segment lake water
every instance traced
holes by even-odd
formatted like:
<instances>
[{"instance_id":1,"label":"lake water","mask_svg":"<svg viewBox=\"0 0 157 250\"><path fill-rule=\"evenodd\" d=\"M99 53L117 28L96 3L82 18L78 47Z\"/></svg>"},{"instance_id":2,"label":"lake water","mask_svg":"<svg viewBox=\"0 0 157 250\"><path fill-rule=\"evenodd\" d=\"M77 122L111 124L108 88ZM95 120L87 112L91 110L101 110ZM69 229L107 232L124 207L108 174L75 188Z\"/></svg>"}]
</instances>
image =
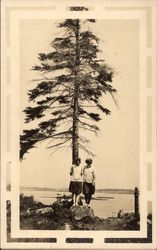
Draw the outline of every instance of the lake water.
<instances>
[{"instance_id":1,"label":"lake water","mask_svg":"<svg viewBox=\"0 0 157 250\"><path fill-rule=\"evenodd\" d=\"M133 212L134 210L134 195L132 194L117 194L101 193L96 192L96 193L92 196L96 198L101 197L106 198L108 199L100 200L91 200L91 206L94 210L95 216L102 218L112 217L115 214L121 209L125 212ZM64 194L69 195L69 193L67 192L41 191L36 191L32 190L34 191L22 191L23 195L29 196L33 195L36 201L42 202L44 204L49 205L56 201L57 194L64 195ZM84 199L83 202L84 204Z\"/></svg>"}]
</instances>

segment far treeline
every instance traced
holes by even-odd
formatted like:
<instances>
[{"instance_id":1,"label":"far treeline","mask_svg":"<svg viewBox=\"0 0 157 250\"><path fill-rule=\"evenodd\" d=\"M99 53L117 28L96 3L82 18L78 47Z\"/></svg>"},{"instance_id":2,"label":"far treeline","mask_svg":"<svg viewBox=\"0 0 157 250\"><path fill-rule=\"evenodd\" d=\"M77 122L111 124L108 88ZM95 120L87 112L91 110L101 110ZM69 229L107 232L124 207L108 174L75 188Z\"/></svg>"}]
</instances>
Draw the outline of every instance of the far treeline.
<instances>
[{"instance_id":1,"label":"far treeline","mask_svg":"<svg viewBox=\"0 0 157 250\"><path fill-rule=\"evenodd\" d=\"M68 189L64 188L56 189L58 188L54 189L56 188L49 188L33 187L21 187L20 189L21 193L23 191L47 191L62 192L68 192ZM134 190L132 189L97 189L97 192L104 193L102 192L106 193L121 194L134 194Z\"/></svg>"}]
</instances>

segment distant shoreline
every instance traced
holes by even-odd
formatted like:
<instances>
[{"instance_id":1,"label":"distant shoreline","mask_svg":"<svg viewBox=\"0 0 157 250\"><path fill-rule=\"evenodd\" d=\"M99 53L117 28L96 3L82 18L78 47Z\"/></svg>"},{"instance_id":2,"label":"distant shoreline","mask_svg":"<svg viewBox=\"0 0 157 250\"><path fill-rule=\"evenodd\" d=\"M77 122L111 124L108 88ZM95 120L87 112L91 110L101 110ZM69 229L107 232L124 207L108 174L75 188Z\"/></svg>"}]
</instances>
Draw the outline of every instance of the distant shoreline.
<instances>
[{"instance_id":1,"label":"distant shoreline","mask_svg":"<svg viewBox=\"0 0 157 250\"><path fill-rule=\"evenodd\" d=\"M23 191L46 191L61 192L68 192L68 189L64 188L56 189L58 188L49 188L33 187L20 187L20 191L22 192ZM134 190L132 189L96 189L96 192L103 193L118 194L134 194Z\"/></svg>"}]
</instances>

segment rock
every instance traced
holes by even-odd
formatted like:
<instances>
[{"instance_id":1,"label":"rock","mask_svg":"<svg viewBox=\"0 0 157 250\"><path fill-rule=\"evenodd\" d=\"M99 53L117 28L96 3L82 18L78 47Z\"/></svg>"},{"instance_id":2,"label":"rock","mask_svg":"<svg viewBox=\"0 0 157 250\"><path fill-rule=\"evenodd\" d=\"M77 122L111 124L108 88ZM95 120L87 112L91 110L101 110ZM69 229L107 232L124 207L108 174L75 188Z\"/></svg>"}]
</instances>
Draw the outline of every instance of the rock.
<instances>
[{"instance_id":1,"label":"rock","mask_svg":"<svg viewBox=\"0 0 157 250\"><path fill-rule=\"evenodd\" d=\"M25 210L27 211L23 210L25 211L20 211L20 216L25 217L31 216L32 214L31 210L29 209Z\"/></svg>"},{"instance_id":2,"label":"rock","mask_svg":"<svg viewBox=\"0 0 157 250\"><path fill-rule=\"evenodd\" d=\"M20 216L24 217L28 217L36 215L43 215L52 214L54 212L52 208L50 207L43 207L45 208L35 209L31 209L33 210L28 209L25 211L20 211Z\"/></svg>"},{"instance_id":3,"label":"rock","mask_svg":"<svg viewBox=\"0 0 157 250\"><path fill-rule=\"evenodd\" d=\"M50 207L46 207L44 208L37 209L33 212L35 212L35 214L46 214L53 213L53 209Z\"/></svg>"},{"instance_id":4,"label":"rock","mask_svg":"<svg viewBox=\"0 0 157 250\"><path fill-rule=\"evenodd\" d=\"M71 225L67 223L65 223L65 230L71 230Z\"/></svg>"},{"instance_id":5,"label":"rock","mask_svg":"<svg viewBox=\"0 0 157 250\"><path fill-rule=\"evenodd\" d=\"M75 220L80 220L86 217L88 217L92 219L94 219L94 212L92 208L87 206L80 206L82 207L78 206L72 206L70 209L72 213L72 217L73 216Z\"/></svg>"}]
</instances>

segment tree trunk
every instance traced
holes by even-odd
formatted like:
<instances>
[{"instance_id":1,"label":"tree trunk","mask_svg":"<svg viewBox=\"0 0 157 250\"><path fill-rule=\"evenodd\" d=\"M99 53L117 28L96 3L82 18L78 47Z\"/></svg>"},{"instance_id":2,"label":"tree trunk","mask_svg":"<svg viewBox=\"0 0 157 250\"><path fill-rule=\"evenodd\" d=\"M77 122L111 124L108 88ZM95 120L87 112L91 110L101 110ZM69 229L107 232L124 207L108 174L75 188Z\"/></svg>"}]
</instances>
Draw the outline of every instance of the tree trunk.
<instances>
[{"instance_id":1,"label":"tree trunk","mask_svg":"<svg viewBox=\"0 0 157 250\"><path fill-rule=\"evenodd\" d=\"M76 97L74 99L74 106L73 121L73 127L72 142L72 161L74 165L75 161L79 156L79 152L78 137L78 99L76 94Z\"/></svg>"},{"instance_id":2,"label":"tree trunk","mask_svg":"<svg viewBox=\"0 0 157 250\"><path fill-rule=\"evenodd\" d=\"M78 103L79 93L78 76L80 60L80 53L79 36L79 21L80 20L76 19L76 27L75 31L76 41L76 52L75 69L75 81L74 94L73 111L73 126L72 143L72 163L74 164L76 159L79 157L79 146L78 137L79 133L78 128Z\"/></svg>"}]
</instances>

